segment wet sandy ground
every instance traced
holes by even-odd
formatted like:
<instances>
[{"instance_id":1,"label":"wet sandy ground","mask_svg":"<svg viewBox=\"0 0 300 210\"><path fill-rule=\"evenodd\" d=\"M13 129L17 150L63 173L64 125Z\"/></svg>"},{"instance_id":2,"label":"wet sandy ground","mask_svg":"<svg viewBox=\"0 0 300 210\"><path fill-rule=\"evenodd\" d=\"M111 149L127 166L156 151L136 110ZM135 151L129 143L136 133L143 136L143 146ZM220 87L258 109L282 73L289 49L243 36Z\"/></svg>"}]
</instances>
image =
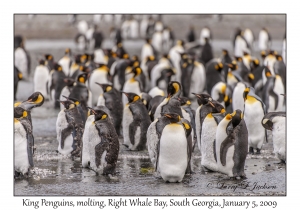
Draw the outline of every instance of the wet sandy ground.
<instances>
[{"instance_id":1,"label":"wet sandy ground","mask_svg":"<svg viewBox=\"0 0 300 210\"><path fill-rule=\"evenodd\" d=\"M182 183L166 183L161 179L156 177L151 163L147 151L143 151L139 152L129 151L122 145L123 139L120 139L120 152L117 164L117 172L116 176L111 178L106 176L96 176L94 172L87 169L82 169L79 160L72 161L69 157L62 156L56 152L58 145L55 128L56 120L59 110L54 110L49 101L46 101L42 107L37 108L32 111L33 130L37 149L34 159L35 168L31 171L32 173L29 178L15 180L14 187L14 195L90 195L175 195L181 196L198 195L282 195L286 195L286 165L282 164L275 164L279 162L272 153L273 149L271 140L263 146L261 155L248 155L246 161L245 172L247 176L247 180L231 180L225 175L215 172L207 172L203 171L200 164L201 156L197 147L195 149L192 160L193 170L194 174L184 177ZM55 60L58 60L63 54L65 47L75 47L72 40L54 40L50 41L44 40L28 40L26 45L31 55L32 63L32 67L31 78L27 81L20 81L17 94L17 100L25 100L33 91L32 78L35 66L44 53L48 52L54 55ZM140 53L140 46L144 43L141 41L128 41L123 44L131 55ZM220 53L223 46L231 46L229 42L217 40L214 43L215 54ZM275 50L281 51L281 40L274 40L273 45ZM253 53L258 55L258 50ZM193 107L197 106L193 101Z\"/></svg>"}]
</instances>

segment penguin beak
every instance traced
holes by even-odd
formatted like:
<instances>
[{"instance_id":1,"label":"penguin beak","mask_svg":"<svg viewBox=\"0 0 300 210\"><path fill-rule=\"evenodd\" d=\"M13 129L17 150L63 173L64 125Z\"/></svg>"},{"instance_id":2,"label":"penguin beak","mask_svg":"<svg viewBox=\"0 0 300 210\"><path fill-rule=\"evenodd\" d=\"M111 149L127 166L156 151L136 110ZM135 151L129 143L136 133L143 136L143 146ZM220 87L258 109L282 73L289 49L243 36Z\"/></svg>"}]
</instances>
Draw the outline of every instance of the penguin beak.
<instances>
[{"instance_id":1,"label":"penguin beak","mask_svg":"<svg viewBox=\"0 0 300 210\"><path fill-rule=\"evenodd\" d=\"M61 95L68 100L69 98L67 96ZM59 100L58 99L58 101L59 101Z\"/></svg>"},{"instance_id":2,"label":"penguin beak","mask_svg":"<svg viewBox=\"0 0 300 210\"><path fill-rule=\"evenodd\" d=\"M215 106L211 101L207 102L213 107L215 108Z\"/></svg>"},{"instance_id":3,"label":"penguin beak","mask_svg":"<svg viewBox=\"0 0 300 210\"><path fill-rule=\"evenodd\" d=\"M59 102L63 104L64 106L65 101L56 100Z\"/></svg>"},{"instance_id":4,"label":"penguin beak","mask_svg":"<svg viewBox=\"0 0 300 210\"><path fill-rule=\"evenodd\" d=\"M201 99L201 96L199 94L193 93L192 94Z\"/></svg>"},{"instance_id":5,"label":"penguin beak","mask_svg":"<svg viewBox=\"0 0 300 210\"><path fill-rule=\"evenodd\" d=\"M101 84L97 82L94 83L98 84L103 90L103 88L102 84Z\"/></svg>"},{"instance_id":6,"label":"penguin beak","mask_svg":"<svg viewBox=\"0 0 300 210\"><path fill-rule=\"evenodd\" d=\"M93 108L87 106L87 108L91 110L95 116L96 112Z\"/></svg>"},{"instance_id":7,"label":"penguin beak","mask_svg":"<svg viewBox=\"0 0 300 210\"><path fill-rule=\"evenodd\" d=\"M124 93L128 98L128 93L124 92L121 93Z\"/></svg>"},{"instance_id":8,"label":"penguin beak","mask_svg":"<svg viewBox=\"0 0 300 210\"><path fill-rule=\"evenodd\" d=\"M169 118L171 118L173 117L168 114L166 114L160 113Z\"/></svg>"}]
</instances>

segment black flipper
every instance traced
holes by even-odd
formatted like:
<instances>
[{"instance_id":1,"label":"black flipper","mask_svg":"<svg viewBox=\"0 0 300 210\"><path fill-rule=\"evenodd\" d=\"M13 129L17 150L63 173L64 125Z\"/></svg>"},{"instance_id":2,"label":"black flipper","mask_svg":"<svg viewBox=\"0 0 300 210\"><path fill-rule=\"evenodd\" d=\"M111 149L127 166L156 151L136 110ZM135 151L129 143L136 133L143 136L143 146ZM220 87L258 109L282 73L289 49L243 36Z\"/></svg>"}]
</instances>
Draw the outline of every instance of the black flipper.
<instances>
[{"instance_id":1,"label":"black flipper","mask_svg":"<svg viewBox=\"0 0 300 210\"><path fill-rule=\"evenodd\" d=\"M216 138L213 143L214 157L216 162L217 162L216 151Z\"/></svg>"},{"instance_id":2,"label":"black flipper","mask_svg":"<svg viewBox=\"0 0 300 210\"><path fill-rule=\"evenodd\" d=\"M73 127L69 124L67 128L63 129L61 133L61 149L64 149L64 142L67 137L72 133L73 136L72 130L73 132ZM73 137L74 139L74 136Z\"/></svg>"},{"instance_id":3,"label":"black flipper","mask_svg":"<svg viewBox=\"0 0 300 210\"><path fill-rule=\"evenodd\" d=\"M129 126L129 135L130 141L132 145L135 145L135 134L137 130L138 126L138 123L135 121L133 121Z\"/></svg>"},{"instance_id":4,"label":"black flipper","mask_svg":"<svg viewBox=\"0 0 300 210\"><path fill-rule=\"evenodd\" d=\"M101 142L97 145L95 147L95 163L98 168L101 163L101 159L102 155L104 152L104 151L108 150L109 146L109 144L107 140L102 138Z\"/></svg>"},{"instance_id":5,"label":"black flipper","mask_svg":"<svg viewBox=\"0 0 300 210\"><path fill-rule=\"evenodd\" d=\"M189 135L187 138L187 149L188 159L188 163L187 168L185 174L191 174L192 172L191 163L190 165L191 159L193 148L193 143L192 139L193 139L192 135Z\"/></svg>"},{"instance_id":6,"label":"black flipper","mask_svg":"<svg viewBox=\"0 0 300 210\"><path fill-rule=\"evenodd\" d=\"M30 166L32 167L34 166L33 163L33 145L34 141L33 136L32 134L27 134L27 146L28 158Z\"/></svg>"},{"instance_id":7,"label":"black flipper","mask_svg":"<svg viewBox=\"0 0 300 210\"><path fill-rule=\"evenodd\" d=\"M228 135L226 139L222 142L220 149L220 157L221 163L224 167L226 164L226 155L229 147L233 145L234 145L235 135L233 131L232 133Z\"/></svg>"}]
</instances>

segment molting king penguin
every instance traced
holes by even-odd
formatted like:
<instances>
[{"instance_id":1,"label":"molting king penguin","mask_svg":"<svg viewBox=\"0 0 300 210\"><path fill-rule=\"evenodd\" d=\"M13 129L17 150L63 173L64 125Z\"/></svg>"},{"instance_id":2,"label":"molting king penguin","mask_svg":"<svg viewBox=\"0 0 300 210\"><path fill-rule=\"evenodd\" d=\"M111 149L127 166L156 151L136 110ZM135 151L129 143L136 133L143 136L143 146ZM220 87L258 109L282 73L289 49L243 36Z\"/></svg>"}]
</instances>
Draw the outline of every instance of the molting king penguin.
<instances>
[{"instance_id":1,"label":"molting king penguin","mask_svg":"<svg viewBox=\"0 0 300 210\"><path fill-rule=\"evenodd\" d=\"M93 112L92 112L90 108L88 111L88 115L87 119L85 123L85 126L82 138L82 167L87 168L90 166L90 158L89 143L90 139L89 138L89 129L92 124L95 120ZM102 110L107 113L110 111L104 106L99 106L92 108L96 111L98 110Z\"/></svg>"},{"instance_id":2,"label":"molting king penguin","mask_svg":"<svg viewBox=\"0 0 300 210\"><path fill-rule=\"evenodd\" d=\"M236 110L231 114L227 114L219 124L217 128L216 137L216 154L218 166L218 171L222 173L226 174L230 177L234 177L247 178L244 172L245 162L246 158L248 149L248 131L244 120L243 115L241 110Z\"/></svg>"},{"instance_id":3,"label":"molting king penguin","mask_svg":"<svg viewBox=\"0 0 300 210\"><path fill-rule=\"evenodd\" d=\"M27 175L30 168L34 166L33 160L34 146L34 140L32 132L32 126L27 116L27 111L21 107L15 107L14 110L14 162L15 178L16 176L17 178L20 173L23 175Z\"/></svg>"},{"instance_id":4,"label":"molting king penguin","mask_svg":"<svg viewBox=\"0 0 300 210\"><path fill-rule=\"evenodd\" d=\"M62 68L59 64L55 64L54 67L54 69L50 71L48 83L48 92L50 100L54 103L54 108L60 108L59 102L58 102L61 92L64 87L64 80L66 77L66 76L62 70Z\"/></svg>"},{"instance_id":5,"label":"molting king penguin","mask_svg":"<svg viewBox=\"0 0 300 210\"><path fill-rule=\"evenodd\" d=\"M69 97L78 99L79 100L83 110L85 116L87 116L87 106L91 106L92 102L91 101L91 94L85 83L87 79L87 74L85 73L79 74L76 80L76 85L75 85L70 93Z\"/></svg>"},{"instance_id":6,"label":"molting king penguin","mask_svg":"<svg viewBox=\"0 0 300 210\"><path fill-rule=\"evenodd\" d=\"M143 74L142 69L139 67L133 67L135 68L130 68L127 72L127 74L132 73L133 73L133 77L125 82L125 83L123 87L123 92L131 92L139 95L142 91L143 93L142 85L140 81L136 79L139 75ZM128 101L128 97L125 96L127 95L123 95L122 98L123 106L125 106L126 105Z\"/></svg>"},{"instance_id":7,"label":"molting king penguin","mask_svg":"<svg viewBox=\"0 0 300 210\"><path fill-rule=\"evenodd\" d=\"M193 93L197 98L197 102L199 106L198 107L196 110L195 115L195 127L196 125L195 131L194 131L197 138L198 145L199 151L201 151L200 146L200 136L199 136L201 129L200 117L200 113L201 109L204 104L208 103L208 101L212 101L212 98L207 94L199 94ZM193 146L193 151L196 144L196 141Z\"/></svg>"},{"instance_id":8,"label":"molting king penguin","mask_svg":"<svg viewBox=\"0 0 300 210\"><path fill-rule=\"evenodd\" d=\"M151 124L151 120L147 110L145 106L138 95L134 93L129 93L123 92L123 94L128 98L128 102L124 107L122 124L123 128L124 145L128 147L129 147L130 150L144 150L146 147L146 140L147 142L146 136L147 130L150 124Z\"/></svg>"},{"instance_id":9,"label":"molting king penguin","mask_svg":"<svg viewBox=\"0 0 300 210\"><path fill-rule=\"evenodd\" d=\"M171 98L178 98L181 94L181 85L180 83L175 81L171 81L168 85L167 92L168 93L168 97L163 100L157 107L154 114L154 119L161 117L161 113L163 113L163 111L168 104Z\"/></svg>"},{"instance_id":10,"label":"molting king penguin","mask_svg":"<svg viewBox=\"0 0 300 210\"><path fill-rule=\"evenodd\" d=\"M256 154L260 154L260 151L263 145L264 140L265 138L267 142L267 135L266 131L262 125L261 127L261 120L264 116L266 114L266 110L265 105L260 97L257 96L253 87L247 87L244 91L244 98L245 102L244 111L244 118L248 131L248 138L249 152L250 154L254 154L254 149L256 149Z\"/></svg>"},{"instance_id":11,"label":"molting king penguin","mask_svg":"<svg viewBox=\"0 0 300 210\"><path fill-rule=\"evenodd\" d=\"M68 97L74 86L75 82L76 81L72 78L66 78L64 79L65 87L62 89L59 100L61 101L65 99L64 98L63 96L67 96ZM62 104L60 104L60 108L61 110L64 109L64 105Z\"/></svg>"},{"instance_id":12,"label":"molting king penguin","mask_svg":"<svg viewBox=\"0 0 300 210\"><path fill-rule=\"evenodd\" d=\"M191 173L191 159L192 147L191 126L189 122L185 120L182 120L178 114L172 113L161 113L163 116L155 120L149 127L147 134L147 140L149 156L151 161L159 175L167 182L181 182L185 174Z\"/></svg>"},{"instance_id":13,"label":"molting king penguin","mask_svg":"<svg viewBox=\"0 0 300 210\"><path fill-rule=\"evenodd\" d=\"M263 127L268 130L272 131L272 136L274 152L277 158L282 162L286 162L286 113L284 112L270 112L264 116L261 122Z\"/></svg>"},{"instance_id":14,"label":"molting king penguin","mask_svg":"<svg viewBox=\"0 0 300 210\"><path fill-rule=\"evenodd\" d=\"M119 143L118 136L110 119L107 113L102 110L96 110L89 108L94 115L94 120L91 124L89 128L89 141L90 163L90 168L98 174L109 175L109 174L114 175L118 158L119 150Z\"/></svg>"},{"instance_id":15,"label":"molting king penguin","mask_svg":"<svg viewBox=\"0 0 300 210\"><path fill-rule=\"evenodd\" d=\"M113 87L112 85L108 84L102 84L98 83L96 84L100 85L104 92L102 96L100 94L98 101L97 106L102 105L108 108L111 113L111 117L113 118L113 123L115 128L118 135L120 135L121 131L122 118L123 114L123 107L121 93L114 88Z\"/></svg>"}]
</instances>

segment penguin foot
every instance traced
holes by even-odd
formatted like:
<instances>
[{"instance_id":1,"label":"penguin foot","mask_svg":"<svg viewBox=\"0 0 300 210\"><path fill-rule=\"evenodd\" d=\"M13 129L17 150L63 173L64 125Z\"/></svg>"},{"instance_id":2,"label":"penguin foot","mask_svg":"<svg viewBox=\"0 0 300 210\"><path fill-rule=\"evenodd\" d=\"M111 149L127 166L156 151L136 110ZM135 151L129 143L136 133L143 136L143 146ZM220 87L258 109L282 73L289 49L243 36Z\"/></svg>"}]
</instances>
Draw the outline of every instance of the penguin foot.
<instances>
[{"instance_id":1,"label":"penguin foot","mask_svg":"<svg viewBox=\"0 0 300 210\"><path fill-rule=\"evenodd\" d=\"M257 150L255 154L259 155L260 154L262 153L260 151L262 150L257 148Z\"/></svg>"},{"instance_id":2,"label":"penguin foot","mask_svg":"<svg viewBox=\"0 0 300 210\"><path fill-rule=\"evenodd\" d=\"M253 147L249 147L249 153L247 154L254 154L254 150Z\"/></svg>"}]
</instances>

